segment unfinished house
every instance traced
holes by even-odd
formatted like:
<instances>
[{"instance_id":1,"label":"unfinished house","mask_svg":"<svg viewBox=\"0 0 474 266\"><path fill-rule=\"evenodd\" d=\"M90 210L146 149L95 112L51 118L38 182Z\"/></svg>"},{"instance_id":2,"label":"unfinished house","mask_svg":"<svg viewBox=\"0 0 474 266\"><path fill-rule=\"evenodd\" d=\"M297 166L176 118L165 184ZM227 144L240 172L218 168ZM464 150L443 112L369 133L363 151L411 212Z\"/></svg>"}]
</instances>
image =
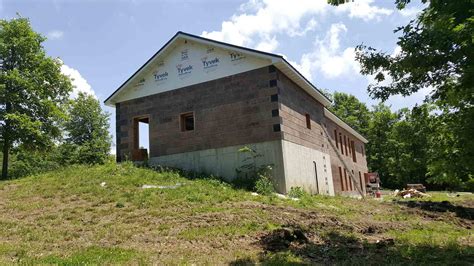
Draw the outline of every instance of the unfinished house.
<instances>
[{"instance_id":1,"label":"unfinished house","mask_svg":"<svg viewBox=\"0 0 474 266\"><path fill-rule=\"evenodd\" d=\"M231 179L235 177L244 160L248 155L237 151L247 145L262 155L256 159L259 165L272 165L272 176L277 192L286 193L293 187L301 187L310 193L328 195L365 193L364 174L367 168L364 146L366 139L327 109L331 103L323 94L281 56L207 39L182 32L178 33L169 41L113 93L104 103L116 109L116 149L117 161L130 160L136 161L147 160L152 165L160 165L207 173ZM144 127L148 132L149 148L145 149L141 147L139 136Z\"/></svg>"}]
</instances>

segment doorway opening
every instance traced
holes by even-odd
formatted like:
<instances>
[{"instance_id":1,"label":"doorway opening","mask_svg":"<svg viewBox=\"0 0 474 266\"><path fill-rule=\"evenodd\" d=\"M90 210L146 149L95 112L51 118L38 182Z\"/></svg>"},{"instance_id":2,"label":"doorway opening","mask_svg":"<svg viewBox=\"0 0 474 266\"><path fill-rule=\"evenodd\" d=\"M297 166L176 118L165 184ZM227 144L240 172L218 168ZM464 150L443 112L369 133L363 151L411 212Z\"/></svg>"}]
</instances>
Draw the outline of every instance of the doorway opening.
<instances>
[{"instance_id":1,"label":"doorway opening","mask_svg":"<svg viewBox=\"0 0 474 266\"><path fill-rule=\"evenodd\" d=\"M134 134L134 142L132 156L132 161L144 161L148 160L149 156L149 116L142 116L134 118L133 122Z\"/></svg>"}]
</instances>

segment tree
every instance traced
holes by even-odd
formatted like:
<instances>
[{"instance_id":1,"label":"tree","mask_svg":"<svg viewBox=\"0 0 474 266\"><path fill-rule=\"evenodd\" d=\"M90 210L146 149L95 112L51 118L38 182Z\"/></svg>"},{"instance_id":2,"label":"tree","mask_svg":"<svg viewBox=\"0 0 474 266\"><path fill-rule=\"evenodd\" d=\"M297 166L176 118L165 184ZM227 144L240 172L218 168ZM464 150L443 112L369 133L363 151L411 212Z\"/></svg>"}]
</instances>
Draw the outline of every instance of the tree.
<instances>
[{"instance_id":1,"label":"tree","mask_svg":"<svg viewBox=\"0 0 474 266\"><path fill-rule=\"evenodd\" d=\"M335 114L341 118L353 128L364 135L366 134L370 117L370 112L366 105L358 100L355 96L345 93L335 92L332 96L333 101L331 109Z\"/></svg>"},{"instance_id":2,"label":"tree","mask_svg":"<svg viewBox=\"0 0 474 266\"><path fill-rule=\"evenodd\" d=\"M401 52L395 56L382 52L378 52L373 48L361 44L356 48L357 54L356 58L362 65L361 74L375 75L376 83L369 86L369 92L373 97L385 100L392 95L402 95L407 96L424 88L433 87L432 100L441 100L445 104L453 107L460 108L467 104L473 105L474 96L472 90L474 83L474 43L472 39L474 35L474 8L471 0L448 1L444 0L432 0L416 19L411 21L408 25L396 29L394 33L401 33L402 35L397 43L401 48ZM403 9L411 0L396 0L398 9ZM390 82L384 83L389 78ZM427 0L421 1L426 4Z\"/></svg>"},{"instance_id":3,"label":"tree","mask_svg":"<svg viewBox=\"0 0 474 266\"><path fill-rule=\"evenodd\" d=\"M8 175L8 156L12 147L20 145L32 148L45 147L51 144L53 139L61 137L60 122L64 117L63 104L67 99L72 86L69 78L61 73L60 69L62 62L58 59L53 59L47 56L42 45L46 38L33 31L28 19L19 17L11 20L0 20L0 124L1 144L3 152L2 179L6 179Z\"/></svg>"},{"instance_id":4,"label":"tree","mask_svg":"<svg viewBox=\"0 0 474 266\"><path fill-rule=\"evenodd\" d=\"M406 25L398 28L394 31L401 34L397 43L400 48L401 52L395 55L388 54L362 44L356 47L356 59L361 65L361 73L367 75L374 75L375 83L368 86L369 94L374 98L385 100L394 95L408 96L424 88L431 88L432 92L427 100L435 104L441 112L438 115L433 137L437 140L430 153L433 157L428 162L432 182L448 184L452 182L456 183L473 182L474 174L474 122L474 7L472 0L460 0L456 1L442 0L422 0L421 2L429 5L413 20ZM398 9L402 9L406 7L410 0L395 0ZM330 0L333 5L342 4L347 1Z\"/></svg>"},{"instance_id":5,"label":"tree","mask_svg":"<svg viewBox=\"0 0 474 266\"><path fill-rule=\"evenodd\" d=\"M390 148L387 164L391 179L389 183L393 187L402 187L409 183L422 183L426 184L428 170L427 169L428 151L430 149L429 136L431 132L433 116L430 116L430 111L434 108L430 105L424 104L420 106L416 106L411 110L404 108L398 112L398 121L394 123L388 140Z\"/></svg>"},{"instance_id":6,"label":"tree","mask_svg":"<svg viewBox=\"0 0 474 266\"><path fill-rule=\"evenodd\" d=\"M391 134L394 124L399 120L398 115L392 112L389 107L380 102L377 106L373 106L367 132L367 138L369 141L366 146L367 150L367 159L369 170L378 172L382 182L386 187L390 187L394 186L392 176L389 167L389 162L393 155L393 145L394 143L391 139Z\"/></svg>"},{"instance_id":7,"label":"tree","mask_svg":"<svg viewBox=\"0 0 474 266\"><path fill-rule=\"evenodd\" d=\"M80 92L76 100L71 100L68 110L68 119L65 124L65 128L67 132L66 145L62 149L70 154L64 158L77 157L72 160L76 163L87 163L91 164L98 163L104 163L108 156L110 149L111 141L111 137L108 132L109 122L109 114L102 111L99 101L92 96Z\"/></svg>"}]
</instances>

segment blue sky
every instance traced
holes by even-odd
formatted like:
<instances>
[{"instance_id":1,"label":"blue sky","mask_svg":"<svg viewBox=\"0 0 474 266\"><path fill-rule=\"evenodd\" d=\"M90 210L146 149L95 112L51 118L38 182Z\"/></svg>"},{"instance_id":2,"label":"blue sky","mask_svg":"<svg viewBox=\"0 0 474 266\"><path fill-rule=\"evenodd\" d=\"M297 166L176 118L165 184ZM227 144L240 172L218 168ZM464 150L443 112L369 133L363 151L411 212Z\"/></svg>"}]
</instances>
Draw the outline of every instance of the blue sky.
<instances>
[{"instance_id":1,"label":"blue sky","mask_svg":"<svg viewBox=\"0 0 474 266\"><path fill-rule=\"evenodd\" d=\"M84 91L94 94L102 102L167 41L179 30L202 36L283 55L318 87L333 91L341 91L353 94L370 105L377 103L367 95L367 86L371 81L371 77L359 75L359 66L354 60L354 46L363 43L393 54L397 53L396 40L393 30L398 26L404 25L422 9L420 5L412 4L402 12L395 9L394 0L359 0L337 7L327 5L325 0L245 0L182 1L120 0L38 0L34 1L18 0L0 0L0 16L7 19L15 17L17 13L30 19L34 29L49 38L44 44L49 56L60 57L64 63L63 72L74 78L77 91ZM404 107L410 107L422 101L426 94L426 90L406 98L394 97L388 101L394 110ZM112 114L111 125L115 124L113 108L103 107ZM113 128L109 131L114 134Z\"/></svg>"}]
</instances>

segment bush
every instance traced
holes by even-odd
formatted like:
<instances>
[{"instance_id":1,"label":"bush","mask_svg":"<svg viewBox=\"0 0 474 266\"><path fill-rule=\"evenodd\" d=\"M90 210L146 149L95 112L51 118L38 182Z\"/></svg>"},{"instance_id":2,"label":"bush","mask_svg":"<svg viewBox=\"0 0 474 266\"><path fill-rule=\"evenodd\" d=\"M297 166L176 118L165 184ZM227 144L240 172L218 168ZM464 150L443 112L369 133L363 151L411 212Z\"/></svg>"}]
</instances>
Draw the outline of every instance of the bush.
<instances>
[{"instance_id":1,"label":"bush","mask_svg":"<svg viewBox=\"0 0 474 266\"><path fill-rule=\"evenodd\" d=\"M272 180L267 176L263 175L256 181L254 189L255 191L256 192L262 195L270 195L275 192L274 186Z\"/></svg>"},{"instance_id":2,"label":"bush","mask_svg":"<svg viewBox=\"0 0 474 266\"><path fill-rule=\"evenodd\" d=\"M469 180L464 183L464 190L469 192L473 192L474 194L474 179L472 176Z\"/></svg>"},{"instance_id":3,"label":"bush","mask_svg":"<svg viewBox=\"0 0 474 266\"><path fill-rule=\"evenodd\" d=\"M300 187L291 187L290 191L288 193L288 197L295 198L300 198L304 197L307 193Z\"/></svg>"},{"instance_id":4,"label":"bush","mask_svg":"<svg viewBox=\"0 0 474 266\"><path fill-rule=\"evenodd\" d=\"M271 165L257 165L257 159L263 156L257 152L258 151L246 146L238 150L242 153L249 155L243 161L243 165L238 169L236 169L237 174L237 178L232 181L233 185L238 188L241 188L257 192L257 193L265 195L269 195L275 191L271 176L271 172L272 168Z\"/></svg>"},{"instance_id":5,"label":"bush","mask_svg":"<svg viewBox=\"0 0 474 266\"><path fill-rule=\"evenodd\" d=\"M56 170L62 165L53 159L54 155L49 153L37 151L28 151L18 150L10 157L9 178L13 179L49 171Z\"/></svg>"}]
</instances>

